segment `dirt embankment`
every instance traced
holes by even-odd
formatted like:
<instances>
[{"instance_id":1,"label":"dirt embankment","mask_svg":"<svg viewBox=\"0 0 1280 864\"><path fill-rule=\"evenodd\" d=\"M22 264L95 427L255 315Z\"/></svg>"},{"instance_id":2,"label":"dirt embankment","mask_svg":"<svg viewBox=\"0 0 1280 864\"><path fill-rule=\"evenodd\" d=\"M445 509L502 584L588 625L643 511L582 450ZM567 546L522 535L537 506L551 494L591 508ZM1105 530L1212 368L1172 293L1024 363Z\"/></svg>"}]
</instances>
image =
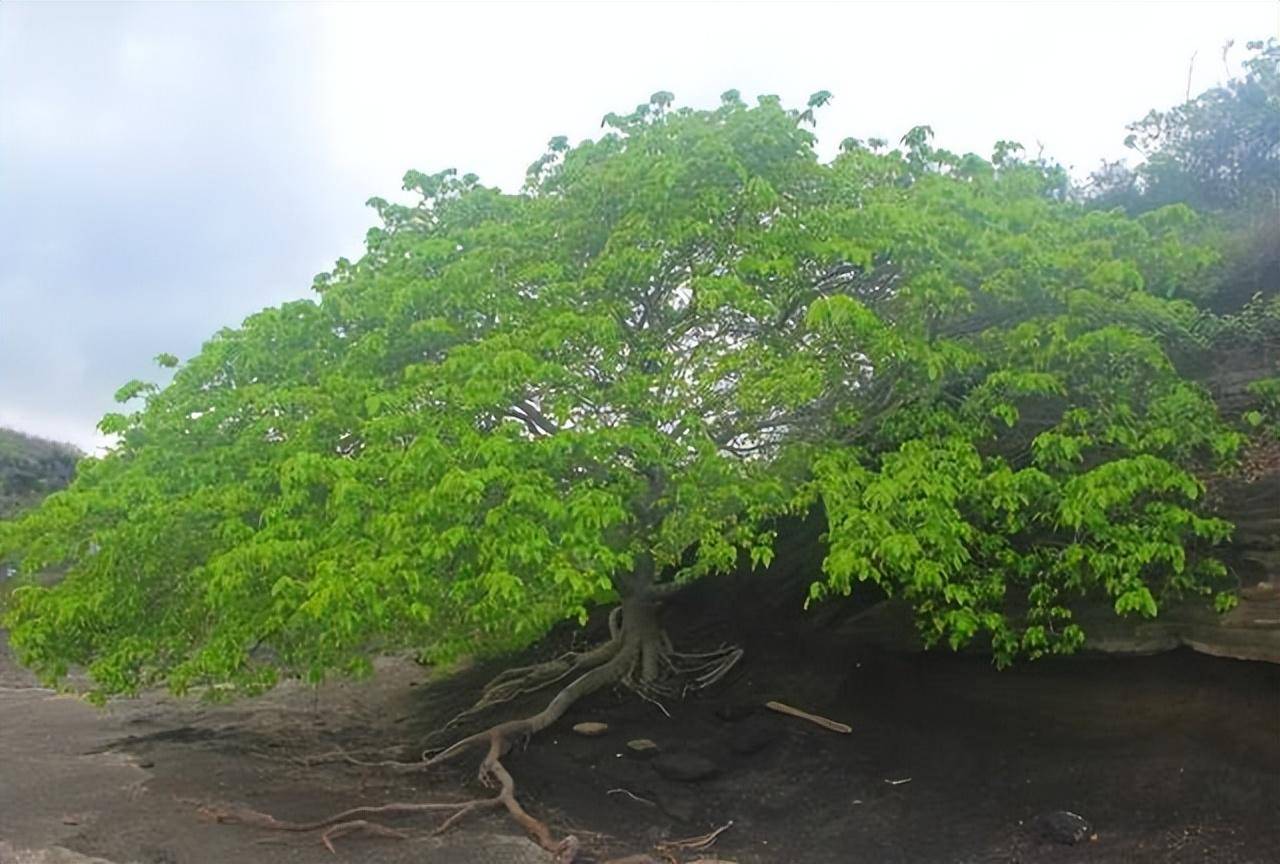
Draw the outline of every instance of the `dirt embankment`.
<instances>
[{"instance_id":1,"label":"dirt embankment","mask_svg":"<svg viewBox=\"0 0 1280 864\"><path fill-rule=\"evenodd\" d=\"M674 629L696 646L736 638L748 651L737 677L698 699L666 706L672 716L621 694L603 693L575 707L568 718L507 760L525 805L561 833L573 832L584 842L584 862L648 851L660 841L702 834L732 821L710 851L738 864L833 864L853 861L982 864L1106 862L1113 864L1275 864L1280 854L1280 667L1175 652L1148 658L1086 658L1030 664L997 674L983 658L883 653L834 643L820 616L767 614L708 626L703 609L674 609ZM0 863L43 864L101 859L117 864L305 864L336 861L531 864L547 860L498 815L480 816L438 839L427 816L396 819L408 841L354 835L338 839L336 859L313 834L282 834L209 820L201 807L224 802L305 820L358 804L471 797L478 791L472 766L465 763L434 776L397 776L351 765L301 765L295 758L343 747L353 752L391 746L404 759L418 751L427 733L466 701L491 669L475 669L435 685L410 661L385 660L371 681L328 684L317 693L295 684L248 702L212 707L152 695L99 709L39 689L0 652ZM652 738L666 757L699 757L712 773L699 781L681 781L654 760L627 756L627 740ZM1097 838L1070 847L1043 838L1035 820L1060 809L1088 819ZM847 736L759 707L772 698L850 724ZM585 719L610 724L599 738L576 737L567 727ZM545 657L561 646L554 639L534 652Z\"/></svg>"}]
</instances>

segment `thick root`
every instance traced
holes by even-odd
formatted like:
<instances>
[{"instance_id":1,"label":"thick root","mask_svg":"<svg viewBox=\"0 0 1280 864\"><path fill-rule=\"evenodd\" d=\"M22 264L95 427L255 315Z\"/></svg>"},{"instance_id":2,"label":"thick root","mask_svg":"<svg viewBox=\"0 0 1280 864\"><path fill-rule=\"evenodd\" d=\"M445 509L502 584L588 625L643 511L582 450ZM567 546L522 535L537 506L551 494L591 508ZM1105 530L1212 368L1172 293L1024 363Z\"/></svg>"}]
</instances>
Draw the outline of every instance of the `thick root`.
<instances>
[{"instance_id":1,"label":"thick root","mask_svg":"<svg viewBox=\"0 0 1280 864\"><path fill-rule=\"evenodd\" d=\"M515 700L606 663L619 653L622 644L620 619L621 607L613 609L609 619L611 638L606 642L586 652L569 652L544 663L507 670L496 677L485 686L479 699L469 708L457 714L428 738L434 738L463 724L489 709Z\"/></svg>"},{"instance_id":2,"label":"thick root","mask_svg":"<svg viewBox=\"0 0 1280 864\"><path fill-rule=\"evenodd\" d=\"M585 672L561 689L541 711L529 717L500 723L488 729L463 738L441 751L424 759L420 764L421 768L428 769L447 761L476 746L486 744L499 749L499 755L505 754L513 741L525 740L543 730L558 720L578 700L605 687L623 680L627 676L639 653L639 644L623 639L608 661ZM482 763L480 779L485 780L485 767Z\"/></svg>"},{"instance_id":3,"label":"thick root","mask_svg":"<svg viewBox=\"0 0 1280 864\"><path fill-rule=\"evenodd\" d=\"M581 844L571 835L557 840L547 825L524 810L515 795L515 781L501 761L515 742L526 741L559 720L576 701L613 684L623 684L667 713L658 696L679 696L708 687L723 679L742 657L742 650L728 645L706 653L677 652L658 626L653 604L628 604L610 616L611 640L595 649L579 654L568 654L546 663L511 670L492 680L477 703L451 720L444 728L452 728L490 707L510 701L573 676L539 712L528 717L504 722L463 738L417 762L364 761L339 753L344 762L409 772L427 771L483 745L486 749L477 774L482 785L497 791L490 797L450 803L399 803L350 809L321 820L304 823L283 821L252 810L204 808L219 821L238 822L268 829L299 832L322 831L321 841L332 850L331 841L340 835L361 831L391 838L406 836L364 817L425 813L444 815L434 833L445 832L476 811L502 808L544 849L555 855L558 864L571 864Z\"/></svg>"}]
</instances>

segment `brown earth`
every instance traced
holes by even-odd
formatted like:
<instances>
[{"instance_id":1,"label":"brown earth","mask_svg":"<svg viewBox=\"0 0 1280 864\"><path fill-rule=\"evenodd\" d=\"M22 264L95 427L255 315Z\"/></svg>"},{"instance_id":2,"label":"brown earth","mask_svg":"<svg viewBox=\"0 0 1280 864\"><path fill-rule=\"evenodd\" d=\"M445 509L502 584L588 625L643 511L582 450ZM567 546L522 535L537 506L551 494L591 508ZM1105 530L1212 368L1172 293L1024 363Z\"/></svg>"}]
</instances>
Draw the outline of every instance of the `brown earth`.
<instances>
[{"instance_id":1,"label":"brown earth","mask_svg":"<svg viewBox=\"0 0 1280 864\"><path fill-rule=\"evenodd\" d=\"M685 644L712 647L725 638L743 643L748 653L735 677L710 693L666 706L672 716L622 693L602 693L574 707L561 723L506 760L525 805L560 833L577 833L588 861L654 850L656 841L699 835L732 821L711 851L738 864L864 862L1107 864L1272 864L1280 861L1280 666L1219 659L1180 651L1144 658L1089 657L1030 663L999 673L981 656L888 653L836 638L849 625L824 612L800 614L790 600L761 602L748 580L716 585L716 595L736 597L734 621L710 615L711 592L680 599L668 620ZM43 864L103 859L114 864L308 864L312 862L523 864L548 860L498 815L479 817L437 839L426 816L394 820L410 840L352 836L336 840L336 858L312 835L288 835L211 821L200 808L220 801L304 820L357 804L468 797L480 793L470 762L429 776L396 776L348 765L303 766L292 759L341 747L352 752L399 746L402 758L418 752L428 732L473 696L493 664L429 684L426 671L406 659L385 659L371 681L329 683L316 692L293 683L257 699L214 707L153 694L98 709L39 689L0 651L0 863ZM650 762L625 756L627 739L653 739L665 753L695 753L715 763L717 775L693 784L664 779ZM1090 820L1097 838L1069 847L1043 839L1032 825L1037 816L1060 809ZM772 698L851 725L847 736L759 707ZM568 727L586 719L610 724L601 738L576 737ZM529 653L549 657L572 637L566 628Z\"/></svg>"}]
</instances>

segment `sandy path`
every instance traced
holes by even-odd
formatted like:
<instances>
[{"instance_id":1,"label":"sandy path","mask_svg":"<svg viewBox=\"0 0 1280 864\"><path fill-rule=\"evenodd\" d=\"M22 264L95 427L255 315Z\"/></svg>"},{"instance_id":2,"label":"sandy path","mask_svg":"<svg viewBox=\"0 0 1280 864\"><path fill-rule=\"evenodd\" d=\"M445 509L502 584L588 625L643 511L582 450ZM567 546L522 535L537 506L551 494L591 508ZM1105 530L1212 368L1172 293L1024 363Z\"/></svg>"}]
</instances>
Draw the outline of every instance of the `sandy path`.
<instances>
[{"instance_id":1,"label":"sandy path","mask_svg":"<svg viewBox=\"0 0 1280 864\"><path fill-rule=\"evenodd\" d=\"M408 709L402 702L412 680L423 678L422 670L409 662L385 661L372 681L327 685L319 693L291 684L256 699L216 707L153 694L96 708L77 698L40 689L0 643L0 864L309 864L336 860L312 835L275 835L242 826L216 824L200 817L199 802L231 802L268 810L287 818L310 818L360 803L381 803L391 798L425 797L426 791L337 768L308 768L269 758L271 753L323 746L326 738L385 720L389 712ZM407 843L375 838L343 838L337 860L397 864L427 860L461 864L545 864L547 857L522 838L509 836L504 822L476 820L471 831L441 838L429 837L430 823L406 824L413 838ZM112 746L132 737L126 749Z\"/></svg>"}]
</instances>

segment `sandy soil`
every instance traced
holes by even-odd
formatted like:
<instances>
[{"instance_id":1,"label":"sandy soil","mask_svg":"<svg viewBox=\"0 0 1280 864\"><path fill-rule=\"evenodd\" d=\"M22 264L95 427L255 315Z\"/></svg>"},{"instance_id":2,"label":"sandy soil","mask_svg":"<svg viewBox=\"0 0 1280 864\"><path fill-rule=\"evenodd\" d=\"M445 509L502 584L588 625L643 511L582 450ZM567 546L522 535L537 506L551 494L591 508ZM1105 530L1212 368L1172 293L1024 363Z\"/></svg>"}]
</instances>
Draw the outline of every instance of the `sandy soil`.
<instances>
[{"instance_id":1,"label":"sandy soil","mask_svg":"<svg viewBox=\"0 0 1280 864\"><path fill-rule=\"evenodd\" d=\"M152 694L133 700L118 700L99 710L74 697L43 691L13 660L0 639L0 864L82 864L86 861L126 864L332 864L334 857L313 835L284 835L215 822L200 811L203 806L224 804L266 809L283 818L307 819L361 803L378 804L392 798L422 798L429 792L421 782L381 784L384 779L338 769L307 768L286 759L286 754L316 753L364 736L366 730L395 724L410 707L411 687L425 679L424 670L407 660L383 659L372 681L331 683L317 690L289 683L262 697L233 704L211 705ZM354 838L340 842L341 860L394 863L430 860L474 864L545 864L548 857L499 819L479 817L468 831L433 839L424 829L408 843ZM463 797L465 780L453 775L434 781L445 799Z\"/></svg>"},{"instance_id":2,"label":"sandy soil","mask_svg":"<svg viewBox=\"0 0 1280 864\"><path fill-rule=\"evenodd\" d=\"M566 721L506 760L527 806L561 833L572 831L584 841L584 862L652 850L658 840L698 835L733 820L712 851L734 862L1005 864L1273 864L1280 861L1280 667L1175 652L1151 658L1082 658L1029 664L998 674L982 657L889 654L835 644L829 621L767 609L711 625L695 597L671 612L672 627L698 646L736 638L749 652L737 676L713 693L668 706L672 717L621 693L602 693L574 708ZM283 835L202 818L201 806L226 802L303 820L362 803L468 797L479 792L470 763L436 775L405 778L344 764L305 767L291 759L333 749L401 748L402 758L419 750L427 733L466 701L494 667L478 668L433 685L424 670L407 660L384 659L372 681L333 683L316 691L290 684L256 700L213 706L152 695L99 708L41 690L0 650L0 863L63 864L100 859L116 864L304 864L336 861L314 835ZM337 841L337 861L523 864L548 860L500 817L486 815L439 839L425 817L396 820L409 841L353 836ZM694 753L713 761L719 773L694 784L665 779L650 763L625 756L627 739L650 737L667 753ZM1037 816L1059 810L1078 812L1091 822L1097 838L1071 847L1044 839L1033 826ZM841 735L759 708L766 699L780 700L849 724L853 734ZM582 719L610 723L606 736L586 740L565 730ZM567 630L530 653L545 657L564 646Z\"/></svg>"}]
</instances>

